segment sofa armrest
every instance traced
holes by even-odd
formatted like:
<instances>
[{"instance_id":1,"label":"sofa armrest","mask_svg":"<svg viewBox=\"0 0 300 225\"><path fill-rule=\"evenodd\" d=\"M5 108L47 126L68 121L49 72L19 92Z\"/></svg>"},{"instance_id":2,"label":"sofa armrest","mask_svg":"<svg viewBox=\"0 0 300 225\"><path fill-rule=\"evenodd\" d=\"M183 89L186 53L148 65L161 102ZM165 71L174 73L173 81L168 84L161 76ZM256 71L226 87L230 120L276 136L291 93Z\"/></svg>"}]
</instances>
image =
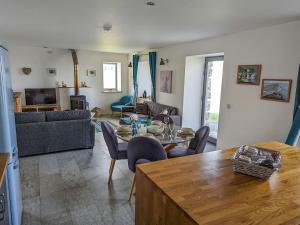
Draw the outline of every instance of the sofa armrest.
<instances>
[{"instance_id":1,"label":"sofa armrest","mask_svg":"<svg viewBox=\"0 0 300 225\"><path fill-rule=\"evenodd\" d=\"M132 102L128 102L128 103L123 104L126 106L132 106Z\"/></svg>"},{"instance_id":2,"label":"sofa armrest","mask_svg":"<svg viewBox=\"0 0 300 225\"><path fill-rule=\"evenodd\" d=\"M181 126L181 116L179 115L170 115L170 116L173 120L175 125L177 126Z\"/></svg>"},{"instance_id":3,"label":"sofa armrest","mask_svg":"<svg viewBox=\"0 0 300 225\"><path fill-rule=\"evenodd\" d=\"M120 102L114 102L110 105L113 106L118 105L122 105L122 103Z\"/></svg>"}]
</instances>

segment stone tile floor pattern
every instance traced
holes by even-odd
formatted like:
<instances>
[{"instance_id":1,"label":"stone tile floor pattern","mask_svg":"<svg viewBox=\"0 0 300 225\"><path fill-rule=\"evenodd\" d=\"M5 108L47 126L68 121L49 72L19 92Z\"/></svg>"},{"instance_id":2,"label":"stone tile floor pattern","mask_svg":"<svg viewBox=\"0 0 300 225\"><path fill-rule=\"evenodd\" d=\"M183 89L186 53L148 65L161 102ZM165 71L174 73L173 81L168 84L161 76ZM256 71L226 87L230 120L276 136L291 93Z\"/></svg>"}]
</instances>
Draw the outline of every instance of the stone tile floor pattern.
<instances>
[{"instance_id":1,"label":"stone tile floor pattern","mask_svg":"<svg viewBox=\"0 0 300 225\"><path fill-rule=\"evenodd\" d=\"M108 171L111 160L101 132L96 135L96 142L93 150L80 150L44 155L22 158L20 160L22 193L23 197L23 225L134 225L134 197L132 202L127 201L131 183L132 175L128 168L127 160L120 160L116 162L113 177L113 184L107 185L108 175ZM214 146L208 143L207 151L214 151Z\"/></svg>"},{"instance_id":2,"label":"stone tile floor pattern","mask_svg":"<svg viewBox=\"0 0 300 225\"><path fill-rule=\"evenodd\" d=\"M44 155L22 158L20 159L21 177L22 192L23 198L23 225L111 225L134 225L134 197L132 202L127 201L131 183L132 175L128 169L127 160L120 160L116 162L112 185L107 185L108 175L108 171L111 160L101 133L96 134L96 141L94 150L80 150Z\"/></svg>"}]
</instances>

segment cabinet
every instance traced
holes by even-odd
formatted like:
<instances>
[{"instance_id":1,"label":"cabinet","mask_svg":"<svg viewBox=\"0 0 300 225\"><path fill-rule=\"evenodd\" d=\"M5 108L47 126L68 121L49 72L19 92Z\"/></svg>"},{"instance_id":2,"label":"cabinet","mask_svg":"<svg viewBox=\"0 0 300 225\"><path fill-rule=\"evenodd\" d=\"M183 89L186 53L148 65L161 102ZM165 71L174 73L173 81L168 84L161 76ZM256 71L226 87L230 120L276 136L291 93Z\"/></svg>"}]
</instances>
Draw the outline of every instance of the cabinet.
<instances>
[{"instance_id":1,"label":"cabinet","mask_svg":"<svg viewBox=\"0 0 300 225\"><path fill-rule=\"evenodd\" d=\"M17 112L22 112L22 108L21 95L23 93L19 92L15 92L13 93L14 103L14 111Z\"/></svg>"}]
</instances>

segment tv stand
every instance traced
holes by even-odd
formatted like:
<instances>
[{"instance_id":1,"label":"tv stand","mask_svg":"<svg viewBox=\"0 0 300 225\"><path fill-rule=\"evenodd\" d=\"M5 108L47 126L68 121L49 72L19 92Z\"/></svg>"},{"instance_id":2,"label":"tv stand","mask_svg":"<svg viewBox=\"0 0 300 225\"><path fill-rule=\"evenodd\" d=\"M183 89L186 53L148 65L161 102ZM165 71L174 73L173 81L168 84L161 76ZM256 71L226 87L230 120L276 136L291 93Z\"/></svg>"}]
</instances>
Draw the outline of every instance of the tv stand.
<instances>
[{"instance_id":1,"label":"tv stand","mask_svg":"<svg viewBox=\"0 0 300 225\"><path fill-rule=\"evenodd\" d=\"M44 104L42 105L28 105L22 106L22 112L33 112L50 111L60 111L60 105L56 104Z\"/></svg>"}]
</instances>

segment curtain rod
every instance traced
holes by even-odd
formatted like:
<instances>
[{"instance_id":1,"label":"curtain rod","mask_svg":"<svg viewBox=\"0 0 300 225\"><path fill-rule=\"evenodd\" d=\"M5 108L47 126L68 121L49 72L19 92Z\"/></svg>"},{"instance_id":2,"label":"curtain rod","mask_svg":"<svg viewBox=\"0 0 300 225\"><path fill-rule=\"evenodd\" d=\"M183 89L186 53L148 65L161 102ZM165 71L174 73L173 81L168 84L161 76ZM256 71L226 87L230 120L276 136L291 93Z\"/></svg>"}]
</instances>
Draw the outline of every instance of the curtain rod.
<instances>
[{"instance_id":1,"label":"curtain rod","mask_svg":"<svg viewBox=\"0 0 300 225\"><path fill-rule=\"evenodd\" d=\"M149 55L150 52L146 53L138 54L134 54L132 55L137 55L141 56L145 55Z\"/></svg>"}]
</instances>

